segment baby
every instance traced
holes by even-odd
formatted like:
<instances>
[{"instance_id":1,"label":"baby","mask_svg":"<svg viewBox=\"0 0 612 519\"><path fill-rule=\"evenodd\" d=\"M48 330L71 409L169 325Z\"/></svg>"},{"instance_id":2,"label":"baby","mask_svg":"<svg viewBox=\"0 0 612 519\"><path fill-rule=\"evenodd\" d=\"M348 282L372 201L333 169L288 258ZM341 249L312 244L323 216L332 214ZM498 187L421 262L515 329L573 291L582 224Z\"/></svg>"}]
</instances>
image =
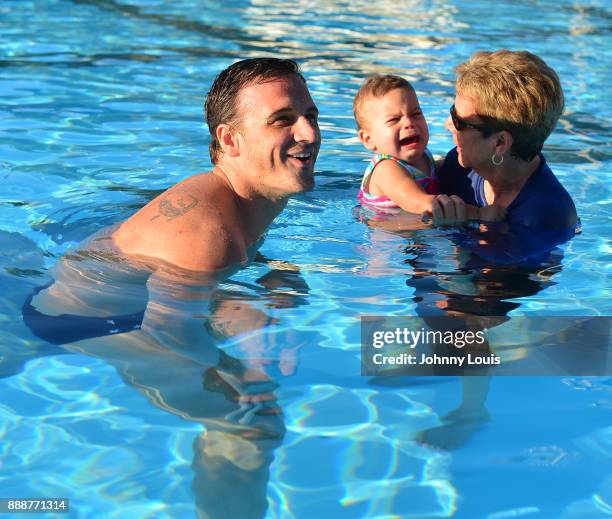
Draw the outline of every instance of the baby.
<instances>
[{"instance_id":1,"label":"baby","mask_svg":"<svg viewBox=\"0 0 612 519\"><path fill-rule=\"evenodd\" d=\"M373 75L368 77L357 93L354 102L354 113L358 128L359 138L365 147L375 153L364 174L358 197L361 204L382 213L397 213L399 209L418 214L432 212L432 202L439 193L436 176L437 164L427 146L429 138L428 126L414 90L408 81L398 76L390 75ZM504 216L504 209L492 205L480 208L466 204L467 217L472 220L501 221Z\"/></svg>"}]
</instances>

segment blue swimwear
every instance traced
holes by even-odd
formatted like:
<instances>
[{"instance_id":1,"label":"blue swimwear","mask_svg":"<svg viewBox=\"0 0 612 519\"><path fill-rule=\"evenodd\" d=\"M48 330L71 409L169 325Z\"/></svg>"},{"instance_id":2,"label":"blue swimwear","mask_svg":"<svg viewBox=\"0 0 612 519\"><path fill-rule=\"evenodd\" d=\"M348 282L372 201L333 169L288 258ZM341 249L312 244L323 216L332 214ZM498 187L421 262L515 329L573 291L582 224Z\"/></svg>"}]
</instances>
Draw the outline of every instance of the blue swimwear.
<instances>
[{"instance_id":1,"label":"blue swimwear","mask_svg":"<svg viewBox=\"0 0 612 519\"><path fill-rule=\"evenodd\" d=\"M564 243L575 235L580 224L572 198L551 171L541 153L538 169L529 178L517 196L507 208L507 216L505 222L480 225L475 229L468 229L456 235L457 242L481 258L496 264L525 264L539 261L558 245ZM465 203L482 207L487 205L484 190L484 179L474 171L464 168L459 164L456 147L447 154L443 167L438 172L440 191L445 194L459 196Z\"/></svg>"},{"instance_id":2,"label":"blue swimwear","mask_svg":"<svg viewBox=\"0 0 612 519\"><path fill-rule=\"evenodd\" d=\"M41 291L49 287L51 283L35 289L25 302L22 308L23 320L33 334L50 343L57 345L65 344L81 340L121 333L129 332L140 328L144 315L144 310L126 315L103 317L95 317L64 314L52 316L41 313L32 305L33 298Z\"/></svg>"},{"instance_id":3,"label":"blue swimwear","mask_svg":"<svg viewBox=\"0 0 612 519\"><path fill-rule=\"evenodd\" d=\"M507 209L507 215L506 222L512 225L519 225L534 231L546 231L568 229L574 229L577 221L577 213L571 197L552 172L546 162L544 156L540 154L540 164L537 170L532 174L516 197ZM484 186L484 179L474 171L462 167L458 162L457 151L455 147L447 155L443 166L438 173L439 184L441 192L448 195L458 195L465 203L483 207L488 205L485 199Z\"/></svg>"}]
</instances>

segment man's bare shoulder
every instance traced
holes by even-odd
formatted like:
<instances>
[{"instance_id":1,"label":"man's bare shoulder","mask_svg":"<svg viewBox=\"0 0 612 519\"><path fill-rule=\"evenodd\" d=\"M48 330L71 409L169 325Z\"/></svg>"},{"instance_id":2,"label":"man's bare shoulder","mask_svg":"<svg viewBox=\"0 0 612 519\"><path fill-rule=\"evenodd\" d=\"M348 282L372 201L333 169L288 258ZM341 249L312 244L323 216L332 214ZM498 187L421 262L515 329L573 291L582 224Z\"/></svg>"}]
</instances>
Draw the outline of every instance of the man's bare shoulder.
<instances>
[{"instance_id":1,"label":"man's bare shoulder","mask_svg":"<svg viewBox=\"0 0 612 519\"><path fill-rule=\"evenodd\" d=\"M231 226L217 218L207 217L191 227L172 235L161 241L161 245L155 249L154 256L164 261L188 270L212 272L221 270L244 261L246 257L246 246L244 238L235 226Z\"/></svg>"},{"instance_id":2,"label":"man's bare shoulder","mask_svg":"<svg viewBox=\"0 0 612 519\"><path fill-rule=\"evenodd\" d=\"M125 254L150 256L190 270L218 270L241 260L245 248L244 238L237 223L239 219L238 210L231 190L219 177L210 173L192 176L169 189L153 200L120 226L112 237L117 245Z\"/></svg>"}]
</instances>

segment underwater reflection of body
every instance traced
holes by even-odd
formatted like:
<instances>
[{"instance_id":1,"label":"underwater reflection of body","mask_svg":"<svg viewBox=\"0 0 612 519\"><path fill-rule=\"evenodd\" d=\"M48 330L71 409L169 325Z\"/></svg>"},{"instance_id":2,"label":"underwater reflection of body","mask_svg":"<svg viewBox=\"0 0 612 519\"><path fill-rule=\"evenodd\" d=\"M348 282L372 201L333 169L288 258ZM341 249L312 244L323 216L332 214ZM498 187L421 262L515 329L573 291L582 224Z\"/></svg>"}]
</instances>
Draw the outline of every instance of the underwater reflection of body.
<instances>
[{"instance_id":1,"label":"underwater reflection of body","mask_svg":"<svg viewBox=\"0 0 612 519\"><path fill-rule=\"evenodd\" d=\"M427 244L421 244L418 255L405 261L414 268L414 274L406 281L407 285L414 288L414 298L418 315L425 317L434 315L441 310L447 315L498 316L505 316L511 311L520 307L520 303L511 299L534 295L547 287L555 284L551 277L562 270L563 251L553 246L549 249L515 263L498 263L494 257L479 256L477 248L470 248L470 243L474 238L474 233L478 232L480 241L486 240L486 236L475 230L470 230L466 236L455 232L446 238L451 246L446 262L451 261L453 268L441 268L436 256L440 253Z\"/></svg>"},{"instance_id":2,"label":"underwater reflection of body","mask_svg":"<svg viewBox=\"0 0 612 519\"><path fill-rule=\"evenodd\" d=\"M397 270L397 265L389 265L389 247L398 248L400 236L403 240L401 250L406 258L403 263L411 268L405 285L412 288L416 314L427 324L435 327L435 318L441 316L457 317L456 326L464 326L466 330L477 331L491 326L491 317L498 326L510 320L508 313L522 306L516 299L534 295L555 284L553 276L562 270L563 251L558 246L574 235L564 232L541 236L529 236L495 224L491 226L467 227L458 230L431 228L415 215L403 214L398 217L371 219L366 220L372 231L372 243L379 253L370 259L369 266L380 275L387 269ZM462 401L457 408L442 418L443 425L423 432L420 437L421 441L440 448L449 449L460 447L490 419L485 404L491 384L490 376L466 376L462 377ZM439 371L433 370L432 374L449 374L448 370Z\"/></svg>"},{"instance_id":3,"label":"underwater reflection of body","mask_svg":"<svg viewBox=\"0 0 612 519\"><path fill-rule=\"evenodd\" d=\"M449 238L451 256L454 269L442 268L436 261L435 253L430 246L423 246L415 257L406 260L414 269L414 274L407 279L406 285L413 288L417 314L427 322L427 317L438 315L457 316L466 328L475 331L485 329L478 317L486 317L487 327L491 325L491 317L495 317L499 325L509 320L508 313L522 306L515 299L534 295L555 283L552 278L562 270L563 251L553 246L549 250L541 249L535 254L513 264L497 263L495 254L478 255L486 244L486 235L477 230L472 230L463 235L454 232ZM442 426L422 432L421 439L426 443L444 448L456 448L468 441L489 419L489 413L485 405L491 382L490 376L474 376L464 375L462 379L462 397L460 405L444 417ZM476 239L477 247L468 247Z\"/></svg>"},{"instance_id":4,"label":"underwater reflection of body","mask_svg":"<svg viewBox=\"0 0 612 519\"><path fill-rule=\"evenodd\" d=\"M296 367L299 344L291 329L281 330L282 309L304 304L309 289L295 267L279 262L253 285L227 282L221 285L211 278L195 277L174 269L161 276L151 272L150 265L129 263L114 253L104 233L88 241L83 248L63 257L54 269L54 283L36 291L23 306L24 321L36 335L67 350L101 358L113 365L126 383L138 389L154 405L190 421L202 424L206 430L194 442L194 490L198 515L207 518L261 518L266 514L269 470L276 449L282 442L285 431L283 415L275 394L278 376L291 375ZM258 255L255 265L272 263ZM76 331L68 329L71 321L76 325ZM85 334L79 339L76 334L79 330Z\"/></svg>"}]
</instances>

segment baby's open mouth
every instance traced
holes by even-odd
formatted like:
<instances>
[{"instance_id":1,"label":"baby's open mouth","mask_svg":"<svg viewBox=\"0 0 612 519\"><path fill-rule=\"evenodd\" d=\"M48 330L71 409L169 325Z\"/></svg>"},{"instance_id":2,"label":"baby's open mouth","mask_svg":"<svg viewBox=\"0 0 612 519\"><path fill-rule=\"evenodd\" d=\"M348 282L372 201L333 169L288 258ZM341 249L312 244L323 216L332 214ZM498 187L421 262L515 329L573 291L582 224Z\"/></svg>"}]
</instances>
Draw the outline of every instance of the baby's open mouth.
<instances>
[{"instance_id":1,"label":"baby's open mouth","mask_svg":"<svg viewBox=\"0 0 612 519\"><path fill-rule=\"evenodd\" d=\"M419 142L419 137L420 136L417 135L404 138L400 140L400 145L403 146L411 145L416 144Z\"/></svg>"}]
</instances>

